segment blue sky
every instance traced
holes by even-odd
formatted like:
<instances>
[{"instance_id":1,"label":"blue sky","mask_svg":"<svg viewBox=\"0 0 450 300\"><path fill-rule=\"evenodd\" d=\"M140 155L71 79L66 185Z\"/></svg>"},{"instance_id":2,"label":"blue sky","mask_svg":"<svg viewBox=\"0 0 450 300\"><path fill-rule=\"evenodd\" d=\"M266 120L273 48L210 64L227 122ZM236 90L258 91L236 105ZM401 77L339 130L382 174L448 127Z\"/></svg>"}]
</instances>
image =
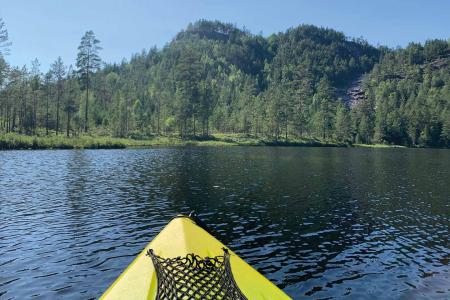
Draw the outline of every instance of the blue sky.
<instances>
[{"instance_id":1,"label":"blue sky","mask_svg":"<svg viewBox=\"0 0 450 300\"><path fill-rule=\"evenodd\" d=\"M202 18L226 21L248 29L252 32L267 35L301 24L311 24L328 27L342 31L349 36L358 37L362 36L373 44L386 45L390 47L405 46L410 41L424 41L430 38L450 38L450 1L440 0L419 1L415 0L379 0L375 1L337 0L287 0L283 1L247 0L168 0L161 1L127 0L40 0L36 1L24 0L2 0L0 7L0 15L6 23L12 44L11 53L6 59L13 65L29 64L36 57L40 60L43 71L60 55L67 64L74 64L78 44L84 32L92 29L100 40L103 48L101 55L105 62L118 62L145 48L155 45L161 47L171 40L177 32L186 27L189 23Z\"/></svg>"}]
</instances>

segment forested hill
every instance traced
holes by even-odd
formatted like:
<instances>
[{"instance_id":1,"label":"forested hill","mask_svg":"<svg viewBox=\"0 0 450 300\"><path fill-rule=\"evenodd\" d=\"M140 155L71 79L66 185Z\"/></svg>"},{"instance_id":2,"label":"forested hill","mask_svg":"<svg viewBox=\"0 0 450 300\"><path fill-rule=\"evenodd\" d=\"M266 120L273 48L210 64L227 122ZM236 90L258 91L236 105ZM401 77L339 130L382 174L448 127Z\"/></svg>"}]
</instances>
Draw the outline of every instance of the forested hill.
<instances>
[{"instance_id":1,"label":"forested hill","mask_svg":"<svg viewBox=\"0 0 450 300\"><path fill-rule=\"evenodd\" d=\"M435 40L427 42L423 45L412 43L405 49L401 49L385 53L380 62L373 69L364 83L364 89L367 96L367 104L358 107L359 113L367 116L367 122L373 134L372 139L378 141L386 141L397 144L439 146L450 146L450 41Z\"/></svg>"},{"instance_id":2,"label":"forested hill","mask_svg":"<svg viewBox=\"0 0 450 300\"><path fill-rule=\"evenodd\" d=\"M303 25L266 37L256 35L227 23L201 20L189 26L178 34L162 49L153 48L132 56L129 62L105 65L98 69L87 63L81 47L97 47L98 41L91 31L83 37L76 66L70 72L56 62L44 76L36 67L31 70L9 67L4 68L0 98L0 131L33 134L55 134L62 131L71 136L86 132L124 137L144 138L156 134L179 134L184 137L206 136L212 133L238 133L277 140L293 140L307 137L353 143L392 143L413 146L450 146L450 67L448 63L449 43L441 40L428 41L425 45L412 44L406 49L391 50L383 47L373 47L362 39L352 39L335 30ZM363 75L363 97L350 108L341 97L339 91ZM100 54L98 47L94 52Z\"/></svg>"}]
</instances>

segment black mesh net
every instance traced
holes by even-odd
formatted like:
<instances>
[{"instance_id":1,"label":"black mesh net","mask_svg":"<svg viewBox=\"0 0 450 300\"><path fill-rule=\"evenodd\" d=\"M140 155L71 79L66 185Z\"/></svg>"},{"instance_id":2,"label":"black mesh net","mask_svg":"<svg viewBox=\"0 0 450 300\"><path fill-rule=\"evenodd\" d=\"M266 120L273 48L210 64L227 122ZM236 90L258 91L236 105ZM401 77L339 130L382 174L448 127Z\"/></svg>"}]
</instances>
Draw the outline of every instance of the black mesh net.
<instances>
[{"instance_id":1,"label":"black mesh net","mask_svg":"<svg viewBox=\"0 0 450 300\"><path fill-rule=\"evenodd\" d=\"M241 292L236 284L232 275L229 259L230 255L228 251L225 247L223 256L209 257L202 258L194 254L189 254L185 257L167 258L162 258L154 254L152 249L148 250L147 255L151 257L156 271L158 286L157 295L156 299L167 300L181 299L185 300L190 299L224 299L231 300L238 299L240 300L247 299Z\"/></svg>"}]
</instances>

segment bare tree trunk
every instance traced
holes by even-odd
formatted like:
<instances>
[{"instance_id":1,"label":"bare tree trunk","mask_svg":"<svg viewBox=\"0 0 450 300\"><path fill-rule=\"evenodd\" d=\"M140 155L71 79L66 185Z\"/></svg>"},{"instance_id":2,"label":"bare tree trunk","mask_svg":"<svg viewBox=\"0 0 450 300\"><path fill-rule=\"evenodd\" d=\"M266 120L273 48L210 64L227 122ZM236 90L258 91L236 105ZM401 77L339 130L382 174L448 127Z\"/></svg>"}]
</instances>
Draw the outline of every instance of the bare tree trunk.
<instances>
[{"instance_id":1,"label":"bare tree trunk","mask_svg":"<svg viewBox=\"0 0 450 300\"><path fill-rule=\"evenodd\" d=\"M59 122L60 120L59 121L60 117L59 115L60 105L60 88L58 85L57 104L56 121L56 135L58 135L60 126Z\"/></svg>"},{"instance_id":2,"label":"bare tree trunk","mask_svg":"<svg viewBox=\"0 0 450 300\"><path fill-rule=\"evenodd\" d=\"M70 109L67 109L67 121L66 136L69 137L70 135Z\"/></svg>"},{"instance_id":3,"label":"bare tree trunk","mask_svg":"<svg viewBox=\"0 0 450 300\"><path fill-rule=\"evenodd\" d=\"M5 105L3 101L2 100L0 103L0 130L4 129L5 121L5 108L6 102Z\"/></svg>"},{"instance_id":4,"label":"bare tree trunk","mask_svg":"<svg viewBox=\"0 0 450 300\"><path fill-rule=\"evenodd\" d=\"M87 71L86 74L86 92L85 109L85 123L84 130L86 134L88 130L88 107L89 89L89 71Z\"/></svg>"},{"instance_id":5,"label":"bare tree trunk","mask_svg":"<svg viewBox=\"0 0 450 300\"><path fill-rule=\"evenodd\" d=\"M11 132L11 110L8 106L7 117L7 133Z\"/></svg>"},{"instance_id":6,"label":"bare tree trunk","mask_svg":"<svg viewBox=\"0 0 450 300\"><path fill-rule=\"evenodd\" d=\"M12 121L11 126L11 130L9 131L13 132L15 130L16 124L16 117L17 111L16 113L16 109L14 106L13 110Z\"/></svg>"},{"instance_id":7,"label":"bare tree trunk","mask_svg":"<svg viewBox=\"0 0 450 300\"><path fill-rule=\"evenodd\" d=\"M48 92L49 87L47 87L47 91L46 106L46 134L48 137L49 131L49 123L48 125L49 121L49 90Z\"/></svg>"},{"instance_id":8,"label":"bare tree trunk","mask_svg":"<svg viewBox=\"0 0 450 300\"><path fill-rule=\"evenodd\" d=\"M33 93L33 125L33 134L36 135L37 121L37 97L36 93L37 92Z\"/></svg>"},{"instance_id":9,"label":"bare tree trunk","mask_svg":"<svg viewBox=\"0 0 450 300\"><path fill-rule=\"evenodd\" d=\"M129 124L128 108L129 104L129 99L127 99L125 103L125 137L128 136Z\"/></svg>"},{"instance_id":10,"label":"bare tree trunk","mask_svg":"<svg viewBox=\"0 0 450 300\"><path fill-rule=\"evenodd\" d=\"M286 113L285 128L285 140L287 143L288 139L288 118Z\"/></svg>"},{"instance_id":11,"label":"bare tree trunk","mask_svg":"<svg viewBox=\"0 0 450 300\"><path fill-rule=\"evenodd\" d=\"M157 134L160 135L160 112L161 108L160 99L158 99L158 106L157 121Z\"/></svg>"},{"instance_id":12,"label":"bare tree trunk","mask_svg":"<svg viewBox=\"0 0 450 300\"><path fill-rule=\"evenodd\" d=\"M196 124L195 113L193 116L193 133L195 139L196 133Z\"/></svg>"},{"instance_id":13,"label":"bare tree trunk","mask_svg":"<svg viewBox=\"0 0 450 300\"><path fill-rule=\"evenodd\" d=\"M26 122L27 110L27 106L26 99L24 95L22 95L23 99L23 104L22 113L21 122L20 131L26 132L25 128L26 126Z\"/></svg>"}]
</instances>

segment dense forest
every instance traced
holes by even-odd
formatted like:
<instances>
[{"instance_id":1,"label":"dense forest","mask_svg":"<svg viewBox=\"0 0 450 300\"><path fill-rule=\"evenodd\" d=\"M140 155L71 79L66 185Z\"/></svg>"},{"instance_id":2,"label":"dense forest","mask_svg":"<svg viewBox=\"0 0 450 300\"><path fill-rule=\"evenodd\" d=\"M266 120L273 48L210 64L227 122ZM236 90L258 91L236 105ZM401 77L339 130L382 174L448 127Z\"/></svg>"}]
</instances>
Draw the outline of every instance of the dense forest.
<instances>
[{"instance_id":1,"label":"dense forest","mask_svg":"<svg viewBox=\"0 0 450 300\"><path fill-rule=\"evenodd\" d=\"M101 61L101 43L92 31L88 31L81 39L75 66L66 66L61 58L56 58L49 71L41 72L38 59L32 61L31 67L11 67L6 60L9 48L7 26L0 20L0 133L18 133L28 135L65 135L69 137L85 134L143 139L158 135L178 135L184 138L206 137L216 133L234 133L283 141L306 138L347 143L381 143L411 146L450 147L450 41L430 40L423 44L412 43L405 48L392 49L372 46L362 38L354 39L334 30L307 25L302 25L267 37L256 35L226 23L202 20L190 25L178 34L164 47L145 50L120 63L106 64Z\"/></svg>"}]
</instances>

